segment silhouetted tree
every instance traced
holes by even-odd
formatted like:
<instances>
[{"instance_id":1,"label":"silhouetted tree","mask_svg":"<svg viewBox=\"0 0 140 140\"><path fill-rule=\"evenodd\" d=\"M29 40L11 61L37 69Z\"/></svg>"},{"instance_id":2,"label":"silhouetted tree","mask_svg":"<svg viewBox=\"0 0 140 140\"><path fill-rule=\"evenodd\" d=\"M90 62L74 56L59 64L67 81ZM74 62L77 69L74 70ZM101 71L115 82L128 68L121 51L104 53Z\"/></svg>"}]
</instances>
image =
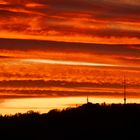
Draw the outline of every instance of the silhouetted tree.
<instances>
[{"instance_id":1,"label":"silhouetted tree","mask_svg":"<svg viewBox=\"0 0 140 140\"><path fill-rule=\"evenodd\" d=\"M108 136L112 137L113 138L114 136L119 138L119 136L123 137L124 136L128 136L130 139L131 135L133 138L139 134L140 118L140 105L138 104L126 104L125 106L121 104L114 104L110 105L102 104L103 105L88 103L83 105L76 108L71 108L63 109L62 111L55 109L52 110L47 113L41 114L38 112L31 111L31 110L24 114L18 113L14 115L6 115L4 116L0 115L0 135L9 136L13 135L14 136L20 135L21 136L31 136L31 138L37 138L45 137L49 139L65 139L77 137L79 139L91 137L97 138L103 136L104 138Z\"/></svg>"}]
</instances>

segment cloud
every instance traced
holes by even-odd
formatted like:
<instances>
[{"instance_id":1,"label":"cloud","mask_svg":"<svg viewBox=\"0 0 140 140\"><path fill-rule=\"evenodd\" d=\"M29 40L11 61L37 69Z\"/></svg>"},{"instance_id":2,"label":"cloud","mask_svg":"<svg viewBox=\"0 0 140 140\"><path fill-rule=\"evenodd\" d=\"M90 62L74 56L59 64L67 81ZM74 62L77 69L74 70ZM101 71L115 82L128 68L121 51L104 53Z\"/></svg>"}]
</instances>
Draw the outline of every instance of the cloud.
<instances>
[{"instance_id":1,"label":"cloud","mask_svg":"<svg viewBox=\"0 0 140 140\"><path fill-rule=\"evenodd\" d=\"M123 44L120 45L116 44L117 45L104 44L86 43L78 43L55 41L41 41L37 40L21 39L23 40L17 39L2 39L2 38L0 39L1 43L0 49L3 50L11 50L16 51L14 50L24 51L35 50L40 51L38 50L47 51L54 51L75 52L95 53L96 52L102 54L106 53L109 54L119 53L126 54L133 54L137 56L138 55L139 57L139 50L136 48L139 48L140 46L139 44L135 45Z\"/></svg>"},{"instance_id":2,"label":"cloud","mask_svg":"<svg viewBox=\"0 0 140 140\"><path fill-rule=\"evenodd\" d=\"M140 92L139 84L140 86L139 75L140 75L139 70L132 70L124 69L123 70L116 68L104 68L92 67L94 68L87 67L73 66L75 67L69 66L59 66L55 65L51 66L47 65L43 65L39 66L35 64L23 64L15 63L8 62L7 64L1 65L0 72L0 98L14 98L37 97L60 97L67 96L65 97L76 96L86 96L87 94L95 96L121 97L123 90L123 77L124 71L127 76L127 91L129 95L139 97L139 90Z\"/></svg>"},{"instance_id":3,"label":"cloud","mask_svg":"<svg viewBox=\"0 0 140 140\"><path fill-rule=\"evenodd\" d=\"M132 81L130 85L136 88L139 86L140 49L140 25L139 21L140 7L139 0L125 0L123 1L105 0L34 0L1 0L0 3L0 69L0 86L1 90L0 97L20 97L43 96L65 96L86 95L87 93L86 89L91 90L90 94L94 94L99 93L100 88L110 88L111 92L107 89L108 93L101 91L102 94L107 95L111 93L114 97L117 91L113 92L112 88L121 88L120 80L116 79L125 71L129 74L130 81ZM79 62L88 62L106 64L120 65L127 66L124 68L104 68L100 69L96 67L91 68L78 66L73 67L56 65L41 64L22 61L27 59L42 60L52 60L70 62L68 61ZM105 75L109 75L110 77L103 78ZM132 94L139 91L131 91ZM92 88L99 88L96 91Z\"/></svg>"},{"instance_id":4,"label":"cloud","mask_svg":"<svg viewBox=\"0 0 140 140\"><path fill-rule=\"evenodd\" d=\"M1 59L13 57L14 59L18 58L23 59L49 59L56 60L75 61L88 62L109 64L124 65L132 65L139 66L140 52L140 45L136 45L132 44L133 45L125 44L117 45L105 44L85 43L77 43L67 42L47 41L29 40L9 39L0 39L0 45L1 43L0 50L0 55L3 56ZM101 59L101 55L103 58L105 59Z\"/></svg>"},{"instance_id":5,"label":"cloud","mask_svg":"<svg viewBox=\"0 0 140 140\"><path fill-rule=\"evenodd\" d=\"M139 11L140 13L138 1L135 5L130 2L115 2L112 0L99 0L101 1L95 0L89 0L91 1L85 0L76 0L78 1L73 0L69 1L62 0L50 1L52 0L45 1L43 0L39 1L31 1L33 2L45 5L47 5L48 8L45 8L46 10L49 9L47 12L49 12L49 14L53 13L53 15L59 13L67 12L88 13L95 18L104 19L109 19L107 18L114 19L121 19L121 20L125 19L124 16L125 16L127 20L127 18L132 19L138 19Z\"/></svg>"},{"instance_id":6,"label":"cloud","mask_svg":"<svg viewBox=\"0 0 140 140\"><path fill-rule=\"evenodd\" d=\"M74 81L54 80L47 80L49 81L41 80L10 80L6 80L0 81L0 89L4 89L4 88L8 90L10 89L13 90L41 90L39 91L46 90L56 90L58 87L60 90L64 90L69 91L69 90L78 91L84 91L88 89L89 89L89 92L93 90L93 91L99 88L114 88L118 89L123 87L121 81L114 81L112 82L108 80L103 80L99 82L99 80L96 76L93 83L93 81L89 82L88 81L82 82L83 81L78 82ZM139 83L133 83L133 81L129 81L129 85L128 83L129 88L139 87ZM114 80L116 80L115 77ZM96 79L96 83L95 81Z\"/></svg>"},{"instance_id":7,"label":"cloud","mask_svg":"<svg viewBox=\"0 0 140 140\"><path fill-rule=\"evenodd\" d=\"M103 95L101 96L107 96L110 95L106 92L91 92L93 93L87 92L89 93L85 92L71 91L59 91L43 90L44 91L38 90L12 90L14 91L8 90L6 91L0 90L1 92L0 97L4 99L7 98L23 98L38 97L68 97L83 96L87 96L87 94L90 95L99 96ZM118 95L115 95L119 97L120 96L119 92ZM7 92L5 93L3 95L3 92Z\"/></svg>"},{"instance_id":8,"label":"cloud","mask_svg":"<svg viewBox=\"0 0 140 140\"><path fill-rule=\"evenodd\" d=\"M119 97L118 98L123 96L121 90L120 91L114 90L109 90L103 91L100 89L101 90L91 92L87 92L81 91L82 92L76 91L60 91L44 90L43 91L37 90L17 90L9 91L11 90L4 91L5 92L7 92L3 94L3 92L2 90L0 90L1 92L0 97L4 99L13 98L26 98L43 97L56 97L54 98L61 97L66 97L87 96L87 95L97 97L110 97L115 98ZM135 98L139 98L139 92L138 92L132 91L134 92L129 92L128 91L127 96Z\"/></svg>"},{"instance_id":9,"label":"cloud","mask_svg":"<svg viewBox=\"0 0 140 140\"><path fill-rule=\"evenodd\" d=\"M63 81L58 81L52 80L48 81L40 80L12 80L8 81L4 80L6 81L0 81L0 87L3 88L5 87L18 88L22 87L23 89L24 87L31 88L29 87L36 88L40 88L47 87L45 88L53 87L57 87L72 88L77 88L75 87L84 88L88 87L91 88L97 88L102 87L106 88L110 87L114 88L113 87L117 88L118 86L118 88L122 87L122 85L113 83L99 83L95 82L97 83L87 82L77 82L71 81L73 82Z\"/></svg>"},{"instance_id":10,"label":"cloud","mask_svg":"<svg viewBox=\"0 0 140 140\"><path fill-rule=\"evenodd\" d=\"M65 36L67 37L67 41L74 41L74 36L79 36L84 39L84 37L91 38L86 42L92 41L93 42L97 42L97 38L95 41L95 37L99 37L101 42L105 42L105 39L114 42L119 42L114 40L110 37L120 38L124 37L123 38L127 37L132 40L137 39L137 43L139 43L140 34L139 31L140 27L139 20L140 6L137 1L133 2L129 1L121 2L122 1L115 2L112 0L90 0L92 1L84 0L70 0L72 1L58 0L53 1L51 0L43 0L37 1L39 0L19 1L15 1L7 0L6 3L0 3L0 17L1 21L0 25L1 35L3 32L7 32L7 38L9 32L9 37L11 32L14 34L19 33L19 36L28 35L32 35L33 38L36 38L37 35L39 39L40 38L52 38L57 39L63 41ZM70 35L72 39L69 39Z\"/></svg>"}]
</instances>

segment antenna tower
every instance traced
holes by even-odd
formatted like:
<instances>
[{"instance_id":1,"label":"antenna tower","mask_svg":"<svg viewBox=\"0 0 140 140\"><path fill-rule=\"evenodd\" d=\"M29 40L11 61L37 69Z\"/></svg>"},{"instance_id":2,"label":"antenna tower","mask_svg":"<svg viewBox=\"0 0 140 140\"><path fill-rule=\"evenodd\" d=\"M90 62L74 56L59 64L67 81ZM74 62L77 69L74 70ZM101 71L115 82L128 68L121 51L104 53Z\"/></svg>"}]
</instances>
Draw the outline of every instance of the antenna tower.
<instances>
[{"instance_id":1,"label":"antenna tower","mask_svg":"<svg viewBox=\"0 0 140 140\"><path fill-rule=\"evenodd\" d=\"M126 104L126 78L124 74L124 104Z\"/></svg>"}]
</instances>

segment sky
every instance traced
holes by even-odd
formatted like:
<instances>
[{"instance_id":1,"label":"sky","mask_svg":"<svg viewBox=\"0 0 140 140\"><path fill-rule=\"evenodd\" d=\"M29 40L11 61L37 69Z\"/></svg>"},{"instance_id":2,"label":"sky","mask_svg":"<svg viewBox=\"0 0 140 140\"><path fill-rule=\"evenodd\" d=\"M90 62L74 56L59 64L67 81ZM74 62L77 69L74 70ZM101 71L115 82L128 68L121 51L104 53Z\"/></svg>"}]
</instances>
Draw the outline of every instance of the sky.
<instances>
[{"instance_id":1,"label":"sky","mask_svg":"<svg viewBox=\"0 0 140 140\"><path fill-rule=\"evenodd\" d=\"M140 99L140 15L140 0L61 0L0 0L0 104L6 100L4 99L31 98L40 98L45 97L49 98L86 96L88 95L98 97L117 98L122 96L123 92L123 86L124 74L126 78L127 88L129 97Z\"/></svg>"},{"instance_id":2,"label":"sky","mask_svg":"<svg viewBox=\"0 0 140 140\"><path fill-rule=\"evenodd\" d=\"M1 20L0 25L0 38L19 38L26 39L49 40L57 41L74 42L96 43L119 44L135 44L139 44L140 40L140 23L139 25L140 1L138 0L92 0L73 0L69 1L63 0L54 0L56 1L48 0L0 0L0 16Z\"/></svg>"}]
</instances>

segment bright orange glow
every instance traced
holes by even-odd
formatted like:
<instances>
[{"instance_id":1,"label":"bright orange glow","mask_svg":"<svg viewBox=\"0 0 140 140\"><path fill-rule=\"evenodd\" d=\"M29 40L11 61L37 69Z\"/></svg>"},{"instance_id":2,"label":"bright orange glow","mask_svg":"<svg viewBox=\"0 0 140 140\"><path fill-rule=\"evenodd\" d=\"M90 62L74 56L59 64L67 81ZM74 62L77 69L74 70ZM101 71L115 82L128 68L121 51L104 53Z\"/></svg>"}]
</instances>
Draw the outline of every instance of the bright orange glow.
<instances>
[{"instance_id":1,"label":"bright orange glow","mask_svg":"<svg viewBox=\"0 0 140 140\"><path fill-rule=\"evenodd\" d=\"M30 110L32 110L37 111L41 113L45 113L52 109L60 109L60 110L65 108L72 107L76 107L82 104L86 103L86 97L71 97L67 98L36 98L30 99L32 98L22 99L9 99L2 103L1 102L0 112L2 112L2 115L9 114L14 114L19 112L24 113L25 113ZM108 98L103 98L91 97L89 98L90 102L95 103L101 103L99 104L106 102L107 104L116 103L123 103L123 99L121 98L116 99ZM140 103L140 99L136 99L130 98L132 99L128 99L128 103Z\"/></svg>"},{"instance_id":2,"label":"bright orange glow","mask_svg":"<svg viewBox=\"0 0 140 140\"><path fill-rule=\"evenodd\" d=\"M32 3L28 3L27 2L26 7L33 8L43 8L45 6L42 4Z\"/></svg>"},{"instance_id":3,"label":"bright orange glow","mask_svg":"<svg viewBox=\"0 0 140 140\"><path fill-rule=\"evenodd\" d=\"M117 65L105 64L94 63L84 62L68 61L56 60L51 60L45 59L47 60L39 59L28 59L24 60L20 60L24 62L24 61L27 62L39 63L50 64L54 64L58 65L56 64L63 65L71 65L76 66L74 65L79 66L105 66L103 67L107 66L110 67L108 66L112 67L116 67L114 66L119 67L121 66Z\"/></svg>"}]
</instances>

